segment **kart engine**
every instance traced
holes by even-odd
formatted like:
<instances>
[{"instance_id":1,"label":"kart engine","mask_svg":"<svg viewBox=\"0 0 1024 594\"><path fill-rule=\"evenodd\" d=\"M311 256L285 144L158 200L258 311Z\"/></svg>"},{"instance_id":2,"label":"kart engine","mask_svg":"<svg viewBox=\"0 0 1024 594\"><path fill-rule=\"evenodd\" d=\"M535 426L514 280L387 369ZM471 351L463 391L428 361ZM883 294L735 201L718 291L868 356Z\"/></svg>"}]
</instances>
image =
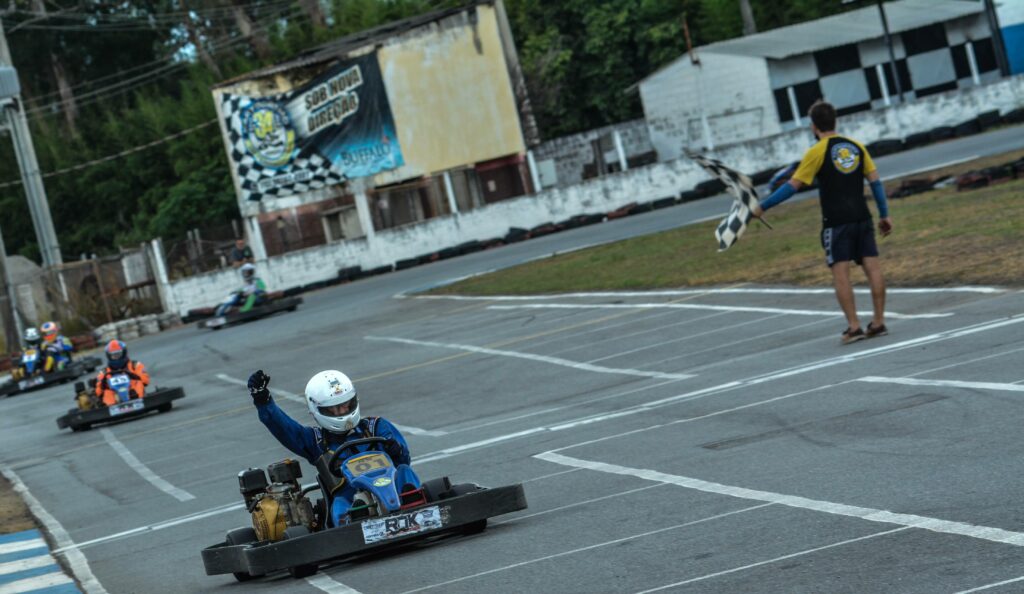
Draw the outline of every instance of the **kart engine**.
<instances>
[{"instance_id":1,"label":"kart engine","mask_svg":"<svg viewBox=\"0 0 1024 594\"><path fill-rule=\"evenodd\" d=\"M309 500L303 493L298 480L302 475L298 461L288 459L268 466L266 474L262 469L250 468L239 473L239 487L252 518L253 527L260 542L281 540L287 527L303 526L311 531L315 530L313 509ZM268 473L270 478L269 485L267 478Z\"/></svg>"},{"instance_id":2,"label":"kart engine","mask_svg":"<svg viewBox=\"0 0 1024 594\"><path fill-rule=\"evenodd\" d=\"M95 384L95 380L90 380L90 388L93 388L87 391L83 382L75 382L75 400L80 410L85 411L91 410L98 407L99 403L94 394Z\"/></svg>"}]
</instances>

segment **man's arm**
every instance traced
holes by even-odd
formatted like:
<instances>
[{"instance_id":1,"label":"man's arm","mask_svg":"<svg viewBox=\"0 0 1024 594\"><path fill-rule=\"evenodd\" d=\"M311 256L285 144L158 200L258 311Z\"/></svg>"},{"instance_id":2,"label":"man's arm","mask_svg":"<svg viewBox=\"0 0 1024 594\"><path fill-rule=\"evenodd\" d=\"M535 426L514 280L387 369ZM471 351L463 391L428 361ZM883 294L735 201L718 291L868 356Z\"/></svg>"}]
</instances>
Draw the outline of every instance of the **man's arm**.
<instances>
[{"instance_id":1,"label":"man's arm","mask_svg":"<svg viewBox=\"0 0 1024 594\"><path fill-rule=\"evenodd\" d=\"M887 199L884 186L877 171L873 169L866 176L878 209L879 217L878 228L883 237L888 236L892 231L893 226L892 221L889 215Z\"/></svg>"},{"instance_id":2,"label":"man's arm","mask_svg":"<svg viewBox=\"0 0 1024 594\"><path fill-rule=\"evenodd\" d=\"M396 427L384 418L379 418L375 430L376 436L391 440L391 443L385 444L385 450L392 459L395 464L402 464L409 465L411 462L411 457L408 445L401 433Z\"/></svg>"},{"instance_id":3,"label":"man's arm","mask_svg":"<svg viewBox=\"0 0 1024 594\"><path fill-rule=\"evenodd\" d=\"M285 413L273 402L268 387L270 379L261 369L249 376L248 389L258 412L259 419L282 445L297 455L304 457L310 464L314 464L321 453L315 432L313 428L300 425Z\"/></svg>"}]
</instances>

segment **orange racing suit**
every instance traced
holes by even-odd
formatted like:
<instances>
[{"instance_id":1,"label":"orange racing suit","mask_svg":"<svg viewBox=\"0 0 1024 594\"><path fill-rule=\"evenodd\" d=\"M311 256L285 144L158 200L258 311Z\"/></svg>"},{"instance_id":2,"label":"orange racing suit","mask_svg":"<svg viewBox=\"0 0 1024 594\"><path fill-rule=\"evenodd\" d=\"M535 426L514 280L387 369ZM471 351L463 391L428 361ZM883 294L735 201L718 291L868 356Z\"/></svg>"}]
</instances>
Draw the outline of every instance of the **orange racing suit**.
<instances>
[{"instance_id":1,"label":"orange racing suit","mask_svg":"<svg viewBox=\"0 0 1024 594\"><path fill-rule=\"evenodd\" d=\"M130 391L139 398L144 397L145 386L149 384L150 378L142 363L137 361L128 361L126 367L122 370L112 370L109 366L98 374L95 390L96 395L101 398L105 406L110 406L118 402L117 393L108 386L107 379L112 376L121 373L127 374L130 379Z\"/></svg>"}]
</instances>

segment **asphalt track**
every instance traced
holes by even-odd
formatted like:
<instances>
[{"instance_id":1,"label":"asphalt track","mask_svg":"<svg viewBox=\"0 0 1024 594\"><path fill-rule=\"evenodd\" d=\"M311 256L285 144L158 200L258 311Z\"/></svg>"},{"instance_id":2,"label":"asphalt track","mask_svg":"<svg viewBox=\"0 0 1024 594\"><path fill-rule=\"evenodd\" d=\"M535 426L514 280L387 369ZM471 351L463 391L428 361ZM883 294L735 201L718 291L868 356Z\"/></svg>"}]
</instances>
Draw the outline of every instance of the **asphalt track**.
<instances>
[{"instance_id":1,"label":"asphalt track","mask_svg":"<svg viewBox=\"0 0 1024 594\"><path fill-rule=\"evenodd\" d=\"M173 411L80 434L58 431L54 420L73 404L67 385L0 401L0 461L26 486L66 561L93 592L631 592L1015 592L1024 589L1024 518L1018 505L1024 482L1024 447L1019 437L1024 389L1024 294L1017 290L958 288L890 293L891 335L845 347L837 345L843 325L830 292L780 287L723 287L718 290L480 300L417 297L405 293L446 280L565 250L684 224L724 213L729 201L717 198L567 232L309 294L299 311L216 332L184 328L135 341L129 351L148 366L157 385L182 385L188 394ZM295 396L314 372L336 366L355 378L365 413L383 415L406 428L418 473L492 485L524 482L531 509L496 520L484 534L409 547L395 554L334 564L307 581L277 576L239 586L229 576L205 577L198 551L248 521L237 494L236 472L282 459L288 453L261 427L241 382L257 367L269 371L281 407L301 421L309 418ZM1024 146L1020 131L1005 130L878 160L886 175Z\"/></svg>"}]
</instances>

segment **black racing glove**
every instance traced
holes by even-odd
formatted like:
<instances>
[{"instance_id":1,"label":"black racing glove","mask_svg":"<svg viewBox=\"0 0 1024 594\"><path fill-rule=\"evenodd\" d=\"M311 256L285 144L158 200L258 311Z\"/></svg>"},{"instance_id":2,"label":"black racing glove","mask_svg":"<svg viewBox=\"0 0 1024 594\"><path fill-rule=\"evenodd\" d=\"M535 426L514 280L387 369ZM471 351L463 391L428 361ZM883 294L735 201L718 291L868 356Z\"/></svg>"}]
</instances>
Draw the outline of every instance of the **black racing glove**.
<instances>
[{"instance_id":1,"label":"black racing glove","mask_svg":"<svg viewBox=\"0 0 1024 594\"><path fill-rule=\"evenodd\" d=\"M271 378L262 371L264 370L258 370L249 377L248 384L248 389L255 405L266 405L270 400L270 392L268 388Z\"/></svg>"}]
</instances>

